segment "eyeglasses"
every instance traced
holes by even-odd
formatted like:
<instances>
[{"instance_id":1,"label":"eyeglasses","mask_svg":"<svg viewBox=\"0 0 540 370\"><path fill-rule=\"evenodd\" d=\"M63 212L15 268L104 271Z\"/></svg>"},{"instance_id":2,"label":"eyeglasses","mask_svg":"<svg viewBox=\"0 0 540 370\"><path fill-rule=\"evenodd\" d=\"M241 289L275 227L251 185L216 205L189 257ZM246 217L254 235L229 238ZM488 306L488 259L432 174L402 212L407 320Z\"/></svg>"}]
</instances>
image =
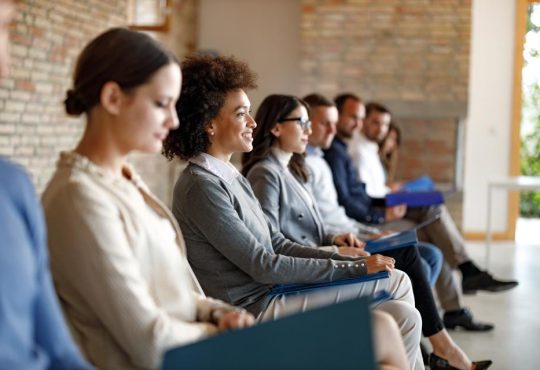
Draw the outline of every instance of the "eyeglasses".
<instances>
[{"instance_id":1,"label":"eyeglasses","mask_svg":"<svg viewBox=\"0 0 540 370\"><path fill-rule=\"evenodd\" d=\"M310 129L312 125L310 120L308 119L304 119L301 117L295 117L293 118L288 118L282 119L277 123L282 123L291 121L294 122L295 122L300 125L300 126L303 130Z\"/></svg>"}]
</instances>

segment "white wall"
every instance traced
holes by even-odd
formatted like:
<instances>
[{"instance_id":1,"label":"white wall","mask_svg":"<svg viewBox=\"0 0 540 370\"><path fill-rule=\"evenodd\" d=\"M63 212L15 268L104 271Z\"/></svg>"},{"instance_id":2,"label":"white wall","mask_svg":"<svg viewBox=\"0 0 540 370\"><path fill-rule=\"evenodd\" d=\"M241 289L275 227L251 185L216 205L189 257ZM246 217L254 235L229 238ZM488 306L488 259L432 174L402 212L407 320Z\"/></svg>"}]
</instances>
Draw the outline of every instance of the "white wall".
<instances>
[{"instance_id":1,"label":"white wall","mask_svg":"<svg viewBox=\"0 0 540 370\"><path fill-rule=\"evenodd\" d=\"M200 0L199 27L198 48L215 50L221 55L233 55L247 62L254 71L258 73L259 77L258 81L259 89L247 94L251 98L254 114L261 100L267 95L272 93L299 94L300 90L300 19L300 0Z\"/></svg>"},{"instance_id":2,"label":"white wall","mask_svg":"<svg viewBox=\"0 0 540 370\"><path fill-rule=\"evenodd\" d=\"M472 37L470 67L469 111L466 128L463 221L464 232L486 231L487 179L507 176L509 171L513 72L514 47L515 1L507 0L474 0L472 12ZM507 197L504 192L496 193L492 211L492 224L494 232L506 230L507 204Z\"/></svg>"}]
</instances>

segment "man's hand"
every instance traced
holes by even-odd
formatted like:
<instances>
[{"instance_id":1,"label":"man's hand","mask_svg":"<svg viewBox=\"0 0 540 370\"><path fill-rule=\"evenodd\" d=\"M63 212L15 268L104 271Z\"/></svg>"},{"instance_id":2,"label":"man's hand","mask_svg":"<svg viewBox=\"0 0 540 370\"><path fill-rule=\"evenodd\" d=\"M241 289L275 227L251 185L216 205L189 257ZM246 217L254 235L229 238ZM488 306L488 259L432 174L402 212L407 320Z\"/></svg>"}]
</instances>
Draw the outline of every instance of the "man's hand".
<instances>
[{"instance_id":1,"label":"man's hand","mask_svg":"<svg viewBox=\"0 0 540 370\"><path fill-rule=\"evenodd\" d=\"M401 219L404 217L407 210L407 208L406 204L403 204L394 206L390 207L385 208L385 220L389 222Z\"/></svg>"},{"instance_id":2,"label":"man's hand","mask_svg":"<svg viewBox=\"0 0 540 370\"><path fill-rule=\"evenodd\" d=\"M387 271L391 273L395 267L395 261L393 258L384 256L379 254L377 254L364 258L367 265L367 270L368 274L376 273L382 271Z\"/></svg>"},{"instance_id":3,"label":"man's hand","mask_svg":"<svg viewBox=\"0 0 540 370\"><path fill-rule=\"evenodd\" d=\"M365 243L363 242L359 239L352 233L349 233L345 234L338 235L334 238L333 243L338 246L350 247L363 249L365 247Z\"/></svg>"},{"instance_id":4,"label":"man's hand","mask_svg":"<svg viewBox=\"0 0 540 370\"><path fill-rule=\"evenodd\" d=\"M223 314L218 321L218 327L220 331L235 329L239 329L247 327L252 326L255 322L254 316L249 313L245 311L232 311Z\"/></svg>"},{"instance_id":5,"label":"man's hand","mask_svg":"<svg viewBox=\"0 0 540 370\"><path fill-rule=\"evenodd\" d=\"M399 191L401 188L405 183L404 181L395 181L397 182L388 183L387 186L392 192Z\"/></svg>"}]
</instances>

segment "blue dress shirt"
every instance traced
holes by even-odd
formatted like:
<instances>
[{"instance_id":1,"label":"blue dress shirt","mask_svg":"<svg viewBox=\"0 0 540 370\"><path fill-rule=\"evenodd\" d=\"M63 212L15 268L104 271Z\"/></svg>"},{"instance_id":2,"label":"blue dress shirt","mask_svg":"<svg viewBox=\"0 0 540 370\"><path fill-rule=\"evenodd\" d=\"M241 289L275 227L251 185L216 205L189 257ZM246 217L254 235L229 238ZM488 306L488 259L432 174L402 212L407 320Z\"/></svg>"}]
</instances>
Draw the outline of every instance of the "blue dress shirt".
<instances>
[{"instance_id":1,"label":"blue dress shirt","mask_svg":"<svg viewBox=\"0 0 540 370\"><path fill-rule=\"evenodd\" d=\"M324 157L331 168L339 202L345 209L348 216L357 220L357 221L378 224L384 223L384 209L379 209L374 207L372 198L366 193L365 184L359 180L351 158L348 153L346 143L337 137L333 141L330 148L324 151Z\"/></svg>"},{"instance_id":2,"label":"blue dress shirt","mask_svg":"<svg viewBox=\"0 0 540 370\"><path fill-rule=\"evenodd\" d=\"M63 318L55 293L50 274L45 239L45 229L41 207L29 178L21 168L0 158L0 369L23 369L27 370L62 369L92 369L81 356L71 337Z\"/></svg>"}]
</instances>

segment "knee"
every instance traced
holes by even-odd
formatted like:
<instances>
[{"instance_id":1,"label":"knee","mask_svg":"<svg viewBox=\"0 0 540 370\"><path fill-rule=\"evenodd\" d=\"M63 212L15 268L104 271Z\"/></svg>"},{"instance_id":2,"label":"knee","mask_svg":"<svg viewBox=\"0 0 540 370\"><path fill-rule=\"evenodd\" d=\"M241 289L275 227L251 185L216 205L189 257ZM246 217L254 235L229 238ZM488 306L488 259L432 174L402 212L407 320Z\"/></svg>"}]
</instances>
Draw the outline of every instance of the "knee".
<instances>
[{"instance_id":1,"label":"knee","mask_svg":"<svg viewBox=\"0 0 540 370\"><path fill-rule=\"evenodd\" d=\"M404 288L404 289L412 291L412 284L408 274L400 270L395 269L392 273L393 276L400 288Z\"/></svg>"}]
</instances>

